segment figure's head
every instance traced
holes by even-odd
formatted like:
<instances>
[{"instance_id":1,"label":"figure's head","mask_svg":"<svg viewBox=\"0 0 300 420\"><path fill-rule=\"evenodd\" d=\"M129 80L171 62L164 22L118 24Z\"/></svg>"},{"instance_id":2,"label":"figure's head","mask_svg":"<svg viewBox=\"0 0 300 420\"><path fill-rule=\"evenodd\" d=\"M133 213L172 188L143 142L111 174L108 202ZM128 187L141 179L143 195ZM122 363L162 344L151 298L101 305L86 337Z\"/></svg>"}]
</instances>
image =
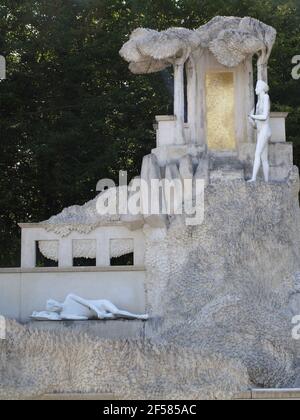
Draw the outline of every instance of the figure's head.
<instances>
[{"instance_id":1,"label":"figure's head","mask_svg":"<svg viewBox=\"0 0 300 420\"><path fill-rule=\"evenodd\" d=\"M269 91L269 86L264 81L260 80L258 80L256 87L256 94L259 95L263 93L268 93Z\"/></svg>"},{"instance_id":2,"label":"figure's head","mask_svg":"<svg viewBox=\"0 0 300 420\"><path fill-rule=\"evenodd\" d=\"M58 313L62 312L63 308L63 305L60 303L54 300L51 299L47 301L47 311L52 312Z\"/></svg>"}]
</instances>

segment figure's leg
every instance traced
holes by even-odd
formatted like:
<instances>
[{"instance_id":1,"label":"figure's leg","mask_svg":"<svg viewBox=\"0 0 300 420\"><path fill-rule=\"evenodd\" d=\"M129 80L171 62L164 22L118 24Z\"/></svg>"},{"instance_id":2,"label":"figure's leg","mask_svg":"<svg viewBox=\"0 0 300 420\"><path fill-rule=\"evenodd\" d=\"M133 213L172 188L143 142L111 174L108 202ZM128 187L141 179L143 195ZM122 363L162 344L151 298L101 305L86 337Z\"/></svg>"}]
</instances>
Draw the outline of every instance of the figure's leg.
<instances>
[{"instance_id":1,"label":"figure's leg","mask_svg":"<svg viewBox=\"0 0 300 420\"><path fill-rule=\"evenodd\" d=\"M140 315L136 314L133 314L129 312L125 311L122 311L120 310L114 315L117 316L132 319L144 320L148 320L149 318L149 316L145 314Z\"/></svg>"},{"instance_id":2,"label":"figure's leg","mask_svg":"<svg viewBox=\"0 0 300 420\"><path fill-rule=\"evenodd\" d=\"M102 300L104 301L101 301L101 309L102 309L113 314L117 313L118 312L118 308L111 302L106 300Z\"/></svg>"},{"instance_id":3,"label":"figure's leg","mask_svg":"<svg viewBox=\"0 0 300 420\"><path fill-rule=\"evenodd\" d=\"M139 319L144 320L148 319L148 315L139 315L131 313L127 311L124 311L120 310L114 305L110 302L108 301L103 302L103 304L105 310L111 313L115 316L123 317L133 319Z\"/></svg>"},{"instance_id":4,"label":"figure's leg","mask_svg":"<svg viewBox=\"0 0 300 420\"><path fill-rule=\"evenodd\" d=\"M67 297L71 299L75 302L86 307L87 308L93 313L97 316L98 319L113 319L113 318L112 314L107 314L102 308L98 308L94 303L88 300L82 298L78 296L72 294Z\"/></svg>"},{"instance_id":5,"label":"figure's leg","mask_svg":"<svg viewBox=\"0 0 300 420\"><path fill-rule=\"evenodd\" d=\"M98 308L95 303L84 299L79 297L75 295L70 295L68 296L76 302L85 306L95 313L99 319L115 319L116 316L129 318L132 319L140 319L144 320L148 319L148 315L140 315L132 314L126 311L121 311L114 305L108 301L101 301L101 307Z\"/></svg>"},{"instance_id":6,"label":"figure's leg","mask_svg":"<svg viewBox=\"0 0 300 420\"><path fill-rule=\"evenodd\" d=\"M149 319L149 316L145 314L141 315L135 314L130 313L130 312L118 310L119 311L115 314L113 315L130 319L147 320Z\"/></svg>"},{"instance_id":7,"label":"figure's leg","mask_svg":"<svg viewBox=\"0 0 300 420\"><path fill-rule=\"evenodd\" d=\"M262 163L263 167L264 176L265 182L269 182L269 169L270 171L268 156L268 142L266 142L265 146L262 153L261 158Z\"/></svg>"},{"instance_id":8,"label":"figure's leg","mask_svg":"<svg viewBox=\"0 0 300 420\"><path fill-rule=\"evenodd\" d=\"M264 137L261 132L258 136L256 151L255 155L255 159L254 163L252 179L248 182L255 182L257 178L258 173L260 168L261 162L261 158L262 152L264 148L265 144L264 139Z\"/></svg>"},{"instance_id":9,"label":"figure's leg","mask_svg":"<svg viewBox=\"0 0 300 420\"><path fill-rule=\"evenodd\" d=\"M149 318L148 315L143 314L143 315L134 314L127 311L123 311L118 309L113 314L118 317L122 317L132 319L147 320Z\"/></svg>"}]
</instances>

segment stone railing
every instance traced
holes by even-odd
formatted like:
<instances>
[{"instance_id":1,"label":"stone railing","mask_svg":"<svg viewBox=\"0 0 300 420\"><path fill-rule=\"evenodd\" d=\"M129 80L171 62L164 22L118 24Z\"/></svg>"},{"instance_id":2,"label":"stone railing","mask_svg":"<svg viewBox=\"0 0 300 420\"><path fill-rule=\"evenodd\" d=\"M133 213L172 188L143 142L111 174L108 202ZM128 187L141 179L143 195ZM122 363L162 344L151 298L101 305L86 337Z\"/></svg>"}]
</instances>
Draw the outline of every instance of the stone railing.
<instances>
[{"instance_id":1,"label":"stone railing","mask_svg":"<svg viewBox=\"0 0 300 420\"><path fill-rule=\"evenodd\" d=\"M33 268L37 267L37 250L39 250L50 259L57 262L59 267L73 267L74 258L90 258L96 260L95 267L106 267L111 265L111 258L117 257L131 253L134 253L134 266L144 266L145 243L143 231L137 231L133 232L127 229L123 224L115 224L98 227L88 234L82 234L76 231L72 231L67 237L61 237L52 231L48 231L46 225L40 224L20 224L22 231L22 240L21 263L21 268Z\"/></svg>"}]
</instances>

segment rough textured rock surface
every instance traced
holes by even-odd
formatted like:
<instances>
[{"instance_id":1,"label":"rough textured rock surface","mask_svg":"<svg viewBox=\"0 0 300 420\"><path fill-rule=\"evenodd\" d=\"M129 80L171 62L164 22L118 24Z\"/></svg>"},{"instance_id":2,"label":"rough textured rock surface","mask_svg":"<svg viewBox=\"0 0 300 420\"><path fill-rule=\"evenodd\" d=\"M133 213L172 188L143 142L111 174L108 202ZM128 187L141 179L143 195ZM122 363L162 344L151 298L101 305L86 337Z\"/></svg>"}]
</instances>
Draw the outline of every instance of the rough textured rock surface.
<instances>
[{"instance_id":1,"label":"rough textured rock surface","mask_svg":"<svg viewBox=\"0 0 300 420\"><path fill-rule=\"evenodd\" d=\"M240 18L230 17L222 17L218 16L202 27L197 30L201 37L208 40L203 44L208 46L219 62L225 66L230 67L234 67L240 64L248 55L252 55L260 52L264 56L262 64L267 64L270 55L275 42L277 33L275 29L251 17Z\"/></svg>"},{"instance_id":2,"label":"rough textured rock surface","mask_svg":"<svg viewBox=\"0 0 300 420\"><path fill-rule=\"evenodd\" d=\"M148 311L156 318L147 324L148 336L162 343L170 343L200 350L207 354L217 351L225 356L237 358L247 369L251 385L258 387L276 387L293 386L297 372L295 365L300 354L299 343L292 339L292 316L300 310L299 300L300 232L298 196L298 172L294 170L288 183L264 183L248 184L242 181L221 182L207 187L205 197L206 201L205 221L201 226L193 227L173 223L164 239L158 235L156 239L153 233L147 245L146 263L148 275Z\"/></svg>"},{"instance_id":3,"label":"rough textured rock surface","mask_svg":"<svg viewBox=\"0 0 300 420\"><path fill-rule=\"evenodd\" d=\"M201 38L197 32L183 28L171 28L161 32L149 29L139 28L132 33L128 42L126 42L120 51L120 55L130 63L130 69L133 73L138 74L151 73L160 71L172 64L175 59L180 57L201 46Z\"/></svg>"},{"instance_id":4,"label":"rough textured rock surface","mask_svg":"<svg viewBox=\"0 0 300 420\"><path fill-rule=\"evenodd\" d=\"M111 393L122 399L166 398L171 399L187 398L200 399L214 399L229 398L248 385L248 376L244 367L236 360L224 357L220 354L205 355L200 352L172 345L162 345L146 340L118 341L100 340L83 333L54 333L37 331L19 325L14 322L8 322L7 341L0 342L0 399L22 399L41 396L47 393L73 392L78 393Z\"/></svg>"},{"instance_id":5,"label":"rough textured rock surface","mask_svg":"<svg viewBox=\"0 0 300 420\"><path fill-rule=\"evenodd\" d=\"M299 383L300 343L292 339L292 316L300 310L300 274L300 224L298 198L299 177L296 168L287 182L247 184L243 181L228 181L209 185L206 190L206 210L204 223L197 227L187 227L176 217L168 230L145 228L147 243L146 257L148 310L152 318L146 325L146 339L122 341L101 340L83 333L41 332L8 321L7 340L0 342L0 398L25 398L53 392L91 392L112 393L121 398L193 398L197 399L230 398L237 392L253 387L291 387Z\"/></svg>"},{"instance_id":6,"label":"rough textured rock surface","mask_svg":"<svg viewBox=\"0 0 300 420\"><path fill-rule=\"evenodd\" d=\"M120 221L120 217L118 214L113 216L108 214L104 216L100 215L97 211L97 201L99 196L88 202L82 206L76 205L66 208L60 213L41 223L41 224L48 232L53 232L62 237L68 236L73 230L83 234L87 234L91 232L96 228L106 223L116 222ZM113 190L111 194L115 194Z\"/></svg>"}]
</instances>

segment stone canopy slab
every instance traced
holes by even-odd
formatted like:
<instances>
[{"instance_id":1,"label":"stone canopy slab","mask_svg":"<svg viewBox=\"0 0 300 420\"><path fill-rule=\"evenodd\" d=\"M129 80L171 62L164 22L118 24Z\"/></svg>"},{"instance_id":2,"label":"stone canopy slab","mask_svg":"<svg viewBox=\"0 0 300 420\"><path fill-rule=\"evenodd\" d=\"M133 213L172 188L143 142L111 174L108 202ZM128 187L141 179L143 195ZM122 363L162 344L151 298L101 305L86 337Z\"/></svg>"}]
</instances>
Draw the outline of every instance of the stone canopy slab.
<instances>
[{"instance_id":1,"label":"stone canopy slab","mask_svg":"<svg viewBox=\"0 0 300 420\"><path fill-rule=\"evenodd\" d=\"M207 48L212 52L219 63L227 67L235 67L250 56L259 55L258 69L262 80L267 76L264 71L276 39L276 30L269 26L251 17L240 18L234 17L223 17L219 16L195 30L191 30L184 28L171 28L161 32L149 29L139 28L135 30L120 51L120 56L130 63L130 69L133 73L140 74L158 72L173 64L179 59L188 59L194 50Z\"/></svg>"}]
</instances>

